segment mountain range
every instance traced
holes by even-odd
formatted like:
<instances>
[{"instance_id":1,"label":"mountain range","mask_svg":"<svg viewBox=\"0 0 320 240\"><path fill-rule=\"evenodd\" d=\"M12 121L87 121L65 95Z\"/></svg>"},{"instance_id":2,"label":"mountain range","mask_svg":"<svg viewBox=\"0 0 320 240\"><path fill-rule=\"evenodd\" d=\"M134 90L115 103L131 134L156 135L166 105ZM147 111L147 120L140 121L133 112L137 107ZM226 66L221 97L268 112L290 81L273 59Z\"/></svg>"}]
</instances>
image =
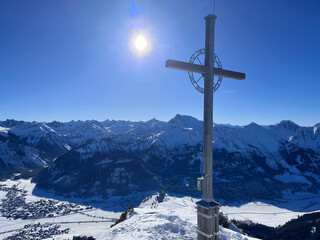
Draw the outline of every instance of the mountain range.
<instances>
[{"instance_id":1,"label":"mountain range","mask_svg":"<svg viewBox=\"0 0 320 240\"><path fill-rule=\"evenodd\" d=\"M100 122L93 120L89 121L53 122L48 123L16 121L12 120L0 121L0 177L7 177L16 172L30 173L38 188L53 189L57 194L69 196L88 196L99 195L107 198L112 195L126 195L130 193L153 190L163 190L178 193L196 195L200 194L196 189L196 178L202 175L202 159L203 123L194 117L178 115L166 123L155 119L144 122L120 121L108 120ZM284 194L319 193L320 187L320 123L310 127L302 127L290 121L283 121L274 125L262 126L254 123L244 126L236 126L214 123L213 133L214 196L231 202L236 199L279 198Z\"/></svg>"}]
</instances>

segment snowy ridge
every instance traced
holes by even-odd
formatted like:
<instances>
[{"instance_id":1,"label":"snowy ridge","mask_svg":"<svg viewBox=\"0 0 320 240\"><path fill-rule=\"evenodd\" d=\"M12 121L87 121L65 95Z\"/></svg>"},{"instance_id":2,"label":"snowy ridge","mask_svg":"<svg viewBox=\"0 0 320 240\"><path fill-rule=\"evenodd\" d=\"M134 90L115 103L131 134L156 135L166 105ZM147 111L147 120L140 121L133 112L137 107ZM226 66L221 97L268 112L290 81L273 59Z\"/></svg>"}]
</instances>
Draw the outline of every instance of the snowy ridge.
<instances>
[{"instance_id":1,"label":"snowy ridge","mask_svg":"<svg viewBox=\"0 0 320 240\"><path fill-rule=\"evenodd\" d=\"M79 146L89 140L98 140L113 136L123 135L130 139L133 135L136 139L144 138L142 139L150 138L164 141L169 148L175 147L178 144L195 145L202 141L202 122L190 116L183 116L179 114L166 123L155 119L145 122L118 121L110 120L99 122L94 120L88 121L73 121L65 123L58 122L44 123L33 122L31 123L25 122L16 126L8 127L8 120L5 122L0 122L0 132L13 134L21 138L26 138L30 144L35 145L44 137L53 142L62 146L67 144L73 147ZM254 123L244 126L235 126L219 124L214 124L214 134L215 148L221 148L229 150L236 150L247 151L250 146L257 148L262 151L278 151L281 144L286 142L314 150L315 152L320 153L320 135L319 124L312 127L301 127L290 121L283 121L277 124L266 126L260 126Z\"/></svg>"},{"instance_id":2,"label":"snowy ridge","mask_svg":"<svg viewBox=\"0 0 320 240\"><path fill-rule=\"evenodd\" d=\"M165 186L171 190L181 192L194 191L195 184L194 179L201 175L203 130L201 121L189 116L183 116L178 114L168 122L159 121L155 119L145 122L120 121L108 120L101 122L93 120L88 121L54 122L49 123L27 122L8 120L0 123L1 128L0 141L0 165L6 166L3 171L15 167L31 169L37 166L49 165L42 177L42 187L59 189L64 188L57 180L62 177L80 186L68 186L78 193L96 190L92 194L106 194L115 190L116 186L112 187L112 177L105 183L106 175L118 174L121 181L127 183L127 189L116 190L119 194L132 191L137 188L153 189ZM280 194L284 191L317 193L320 189L320 136L319 123L312 127L301 127L290 121L283 121L274 125L261 126L254 123L244 126L233 126L221 124L215 124L213 137L214 155L214 171L215 181L219 182L221 187L216 189L218 195L228 199L240 194L244 196L272 196L276 193ZM183 185L187 176L192 178L188 189ZM89 181L80 178L90 177L89 173L96 176ZM99 164L108 158L108 164ZM144 182L153 176L147 184ZM122 159L130 159L124 163ZM178 179L178 183L172 184ZM64 170L69 169L70 173Z\"/></svg>"},{"instance_id":3,"label":"snowy ridge","mask_svg":"<svg viewBox=\"0 0 320 240\"><path fill-rule=\"evenodd\" d=\"M188 197L179 198L170 196L165 197L164 202L153 205L152 203L156 202L154 197L145 202L135 209L134 213L130 218L118 225L112 228L101 235L97 240L112 239L117 240L154 239L173 240L177 239L192 240L197 238L196 215L196 207L194 201ZM220 240L253 240L257 238L248 237L237 232L224 228L220 226Z\"/></svg>"}]
</instances>

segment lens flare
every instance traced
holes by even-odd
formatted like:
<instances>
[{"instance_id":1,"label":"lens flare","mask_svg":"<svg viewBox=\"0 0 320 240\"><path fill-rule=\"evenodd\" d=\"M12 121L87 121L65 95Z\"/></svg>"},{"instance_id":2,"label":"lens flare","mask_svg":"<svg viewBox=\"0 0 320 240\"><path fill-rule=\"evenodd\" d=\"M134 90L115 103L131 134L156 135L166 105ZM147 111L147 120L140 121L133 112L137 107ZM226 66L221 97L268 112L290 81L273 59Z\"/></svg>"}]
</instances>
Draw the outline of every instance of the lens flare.
<instances>
[{"instance_id":1,"label":"lens flare","mask_svg":"<svg viewBox=\"0 0 320 240\"><path fill-rule=\"evenodd\" d=\"M146 50L148 45L147 39L142 35L138 35L140 36L137 36L134 43L135 47L138 52L142 52Z\"/></svg>"}]
</instances>

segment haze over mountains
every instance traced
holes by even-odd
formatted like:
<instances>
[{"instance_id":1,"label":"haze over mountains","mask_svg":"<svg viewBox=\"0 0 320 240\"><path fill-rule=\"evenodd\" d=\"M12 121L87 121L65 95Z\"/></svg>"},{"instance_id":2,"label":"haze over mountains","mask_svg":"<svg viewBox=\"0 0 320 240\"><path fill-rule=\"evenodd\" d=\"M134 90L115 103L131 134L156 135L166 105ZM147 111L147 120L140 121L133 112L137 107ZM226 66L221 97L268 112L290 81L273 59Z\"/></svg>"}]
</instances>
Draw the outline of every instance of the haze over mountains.
<instances>
[{"instance_id":1,"label":"haze over mountains","mask_svg":"<svg viewBox=\"0 0 320 240\"><path fill-rule=\"evenodd\" d=\"M0 176L7 176L13 173L25 170L35 170L31 174L38 187L48 189L54 189L57 194L79 196L99 195L105 197L113 195L125 195L136 191L163 190L179 193L197 195L195 179L201 175L202 151L202 122L190 116L177 115L168 122L159 121L155 119L145 122L117 121L73 121L65 123L55 121L50 123L28 122L9 120L0 122ZM319 169L320 165L320 124L310 127L302 127L290 121L283 121L275 125L263 126L252 123L246 126L235 126L219 124L214 125L214 181L218 183L215 187L215 196L230 201L237 199L273 198L300 193L319 193L320 187Z\"/></svg>"}]
</instances>

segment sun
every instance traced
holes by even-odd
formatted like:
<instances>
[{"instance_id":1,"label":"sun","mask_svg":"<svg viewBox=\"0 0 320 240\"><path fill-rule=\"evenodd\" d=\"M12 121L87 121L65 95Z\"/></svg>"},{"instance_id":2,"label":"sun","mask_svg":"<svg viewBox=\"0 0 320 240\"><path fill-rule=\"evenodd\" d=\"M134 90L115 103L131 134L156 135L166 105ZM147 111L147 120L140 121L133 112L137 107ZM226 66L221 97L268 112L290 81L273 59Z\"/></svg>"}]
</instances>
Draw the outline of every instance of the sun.
<instances>
[{"instance_id":1,"label":"sun","mask_svg":"<svg viewBox=\"0 0 320 240\"><path fill-rule=\"evenodd\" d=\"M148 42L146 38L142 35L138 35L140 36L137 36L134 42L134 45L137 51L141 53L145 51L146 50L148 46Z\"/></svg>"}]
</instances>

